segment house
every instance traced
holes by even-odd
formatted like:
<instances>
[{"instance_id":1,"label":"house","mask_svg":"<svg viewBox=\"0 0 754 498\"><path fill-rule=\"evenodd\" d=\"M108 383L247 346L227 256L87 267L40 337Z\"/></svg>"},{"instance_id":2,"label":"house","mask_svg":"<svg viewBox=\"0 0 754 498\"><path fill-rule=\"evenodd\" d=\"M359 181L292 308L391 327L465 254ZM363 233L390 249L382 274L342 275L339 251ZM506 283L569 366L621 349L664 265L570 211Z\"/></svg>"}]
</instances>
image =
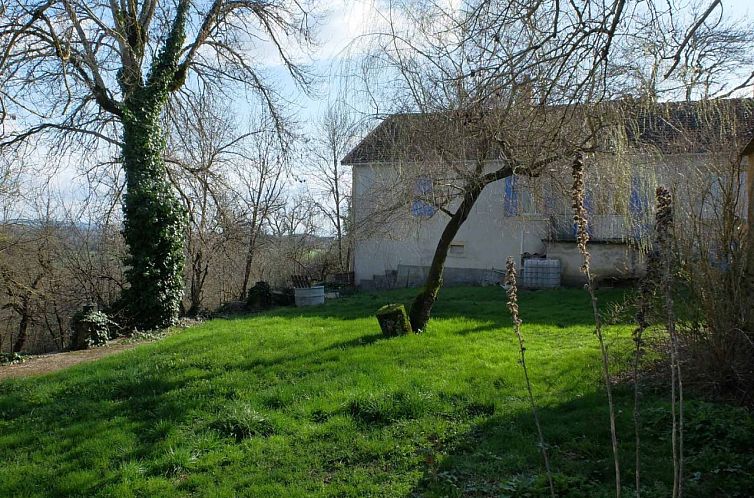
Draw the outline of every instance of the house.
<instances>
[{"instance_id":1,"label":"house","mask_svg":"<svg viewBox=\"0 0 754 498\"><path fill-rule=\"evenodd\" d=\"M754 198L754 133L742 152L742 158L746 161L748 168L748 173L746 186L747 192L747 199L751 199ZM747 218L750 228L754 219L754 202L748 202Z\"/></svg>"},{"instance_id":2,"label":"house","mask_svg":"<svg viewBox=\"0 0 754 498\"><path fill-rule=\"evenodd\" d=\"M631 108L619 125L606 130L600 151L588 156L586 204L590 220L592 271L601 282L639 278L644 266L643 255L651 241L653 190L659 183L670 185L682 210L711 220L728 184L737 189L744 185L738 163L731 166L729 159L731 146L754 127L754 104L751 99L732 99L711 104L683 102ZM461 178L475 164L482 164L484 172L494 171L502 165L500 150L483 150L463 132L467 125L456 117L433 114L398 114L387 117L341 161L353 169L354 262L355 282L363 288L417 287L424 282L436 247L449 218L446 212L458 203L455 178ZM531 268L538 257L557 261L559 278L543 284L579 285L585 281L580 271L581 259L575 241L571 210L568 160L553 164L536 178L515 174L486 186L450 245L444 271L444 284L491 284L499 282L508 256ZM615 135L622 136L621 148L611 143ZM754 157L754 140L746 150Z\"/></svg>"},{"instance_id":3,"label":"house","mask_svg":"<svg viewBox=\"0 0 754 498\"><path fill-rule=\"evenodd\" d=\"M746 190L748 203L747 208L747 231L746 236L748 241L747 252L747 265L745 270L750 280L754 275L754 202L751 201L754 199L754 133L751 133L752 137L748 143L742 151L742 157L748 166L747 170L748 174L746 184Z\"/></svg>"}]
</instances>

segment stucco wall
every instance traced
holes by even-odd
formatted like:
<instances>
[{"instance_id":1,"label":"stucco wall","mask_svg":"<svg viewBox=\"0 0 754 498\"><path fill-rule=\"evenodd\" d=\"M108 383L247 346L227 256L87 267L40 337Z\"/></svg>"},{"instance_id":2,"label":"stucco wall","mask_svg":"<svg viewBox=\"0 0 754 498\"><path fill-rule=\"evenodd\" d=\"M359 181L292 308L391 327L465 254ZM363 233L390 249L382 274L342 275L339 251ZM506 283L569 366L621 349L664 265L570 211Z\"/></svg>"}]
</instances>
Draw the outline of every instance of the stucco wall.
<instances>
[{"instance_id":1,"label":"stucco wall","mask_svg":"<svg viewBox=\"0 0 754 498\"><path fill-rule=\"evenodd\" d=\"M643 259L640 253L626 244L610 243L589 243L589 250L591 257L591 270L596 282L602 282L613 279L628 279L637 278L643 274ZM568 242L548 242L547 249L548 258L558 259L561 263L561 281L563 285L568 286L580 285L587 282L581 270L583 259L575 242Z\"/></svg>"},{"instance_id":2,"label":"stucco wall","mask_svg":"<svg viewBox=\"0 0 754 498\"><path fill-rule=\"evenodd\" d=\"M487 186L476 203L470 215L454 239L454 244L463 244L463 254L449 253L445 268L487 270L504 268L508 255L518 258L521 252L541 252L545 249L542 239L546 237L547 224L545 218L519 217L504 217L503 212L503 182L497 182ZM372 279L374 275L384 275L386 271L397 271L399 265L418 267L429 267L437 242L448 219L444 213L437 212L430 218L423 219L413 215L407 205L400 208L390 220L377 222L382 226L366 228L357 239L354 250L354 266L356 282ZM372 207L378 202L369 198L373 193L372 185L389 181L391 170L389 166L376 164L354 167L354 210L357 220L367 218ZM381 194L388 198L394 189L385 185ZM446 280L451 283L454 272L449 270Z\"/></svg>"},{"instance_id":3,"label":"stucco wall","mask_svg":"<svg viewBox=\"0 0 754 498\"><path fill-rule=\"evenodd\" d=\"M400 266L418 269L429 267L437 243L448 219L446 215L438 212L429 218L416 217L411 212L410 201L413 194L410 182L399 178L412 178L406 172L412 165L374 163L353 167L353 207L356 220L354 258L355 282L371 280L388 272L397 272ZM456 276L462 280L464 268L470 274L479 275L480 283L490 274L486 271L504 268L507 257L512 256L518 262L522 253L546 252L548 257L561 259L564 285L581 284L584 280L580 272L581 258L572 242L548 243L549 219L532 216L508 217L504 215L504 181L499 181L486 187L453 243L463 244L463 254L450 253L446 261L446 283L452 283ZM640 226L625 226L618 215L590 216L594 239L619 239L622 234L645 233L644 248L649 242L653 220L654 189L659 183L671 186L675 195L677 213L681 216L690 209L702 210L702 217L714 214L708 202L700 203L699 192L714 191L715 176L722 173L711 167L711 158L697 154L680 154L658 157L645 154L636 156L604 170L601 179L596 174L589 181L595 191L612 188L631 189L631 175L640 173L646 188L644 195L644 219L639 221ZM634 278L640 275L642 262L640 253L624 244L600 244L593 241L590 245L593 270L597 279ZM624 182L620 184L610 175L621 168L629 168L621 172ZM566 233L570 222L570 214L562 214ZM746 197L745 182L741 189L742 198ZM605 166L595 158L589 163ZM375 218L374 211L382 213Z\"/></svg>"}]
</instances>

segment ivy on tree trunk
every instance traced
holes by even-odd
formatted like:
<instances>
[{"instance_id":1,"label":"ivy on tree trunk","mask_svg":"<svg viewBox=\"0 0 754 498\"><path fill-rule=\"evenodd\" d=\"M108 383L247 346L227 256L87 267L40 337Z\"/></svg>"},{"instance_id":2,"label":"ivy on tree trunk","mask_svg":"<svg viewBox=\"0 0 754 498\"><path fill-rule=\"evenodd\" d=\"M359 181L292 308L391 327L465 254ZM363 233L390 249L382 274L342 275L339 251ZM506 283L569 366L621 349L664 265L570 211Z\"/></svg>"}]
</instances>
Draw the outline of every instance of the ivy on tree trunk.
<instances>
[{"instance_id":1,"label":"ivy on tree trunk","mask_svg":"<svg viewBox=\"0 0 754 498\"><path fill-rule=\"evenodd\" d=\"M170 92L182 84L183 75L177 64L184 39L187 3L181 2L173 25L163 49L155 59L146 81L124 85L127 95L122 107L123 140L122 157L126 180L126 192L124 196L124 236L130 252L126 259L126 276L130 286L124 294L124 302L133 325L141 330L166 327L174 324L178 318L183 291L184 250L183 245L186 223L186 213L170 185L163 156L166 145L160 122L160 116L167 102Z\"/></svg>"},{"instance_id":2,"label":"ivy on tree trunk","mask_svg":"<svg viewBox=\"0 0 754 498\"><path fill-rule=\"evenodd\" d=\"M124 121L124 136L126 145L123 151L123 159L127 188L124 198L125 227L124 232L125 240L129 247L126 276L130 285L126 292L125 302L135 326L141 329L153 329L173 325L178 317L183 290L183 270L184 266L183 239L185 224L185 212L167 180L163 156L164 142L157 117L137 113Z\"/></svg>"},{"instance_id":3,"label":"ivy on tree trunk","mask_svg":"<svg viewBox=\"0 0 754 498\"><path fill-rule=\"evenodd\" d=\"M282 125L272 89L259 80L258 73L239 40L267 37L276 40L275 51L292 77L303 85L309 84L308 74L291 61L286 41L296 42L303 48L311 43L307 4L296 2L245 0L232 1L154 0L96 2L81 0L0 2L4 30L0 30L0 67L2 92L13 108L24 109L32 118L0 137L0 149L13 148L34 137L53 133L67 142L69 136L81 135L116 144L109 134L111 123L121 126L121 159L126 181L126 191L123 197L124 235L130 253L125 259L127 287L116 307L123 322L142 330L173 324L178 316L183 288L184 255L182 248L187 218L173 191L163 157L165 146L161 121L170 94L181 88L192 74L189 93L231 81L240 84L261 98L270 109L277 128ZM190 19L192 39L188 44L185 39Z\"/></svg>"}]
</instances>

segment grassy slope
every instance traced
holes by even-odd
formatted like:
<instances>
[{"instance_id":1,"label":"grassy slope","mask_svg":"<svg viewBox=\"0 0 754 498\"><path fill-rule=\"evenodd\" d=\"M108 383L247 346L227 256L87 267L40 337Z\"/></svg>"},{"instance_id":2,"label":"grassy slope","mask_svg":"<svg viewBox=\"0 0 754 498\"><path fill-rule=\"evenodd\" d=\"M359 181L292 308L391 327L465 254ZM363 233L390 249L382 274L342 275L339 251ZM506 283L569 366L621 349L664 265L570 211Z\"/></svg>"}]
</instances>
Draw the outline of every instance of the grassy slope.
<instances>
[{"instance_id":1,"label":"grassy slope","mask_svg":"<svg viewBox=\"0 0 754 498\"><path fill-rule=\"evenodd\" d=\"M513 495L537 491L542 484L541 466L502 289L461 288L444 290L427 334L382 340L372 312L385 302L410 300L409 291L351 297L316 309L276 311L251 318L213 321L175 334L164 341L49 376L0 383L0 496L305 496ZM599 365L586 294L581 290L523 293L521 303L532 378L561 491L572 496L608 495L613 486L605 403L599 383ZM753 463L754 423L743 410L691 402L688 440L688 496L744 495L754 487L754 479L745 473ZM668 496L670 470L667 404L649 395L645 401L644 462L645 496ZM624 453L624 483L632 484L631 393L619 389L620 431ZM609 340L614 351L629 348L630 324L608 327ZM604 302L620 299L620 293L607 293Z\"/></svg>"}]
</instances>

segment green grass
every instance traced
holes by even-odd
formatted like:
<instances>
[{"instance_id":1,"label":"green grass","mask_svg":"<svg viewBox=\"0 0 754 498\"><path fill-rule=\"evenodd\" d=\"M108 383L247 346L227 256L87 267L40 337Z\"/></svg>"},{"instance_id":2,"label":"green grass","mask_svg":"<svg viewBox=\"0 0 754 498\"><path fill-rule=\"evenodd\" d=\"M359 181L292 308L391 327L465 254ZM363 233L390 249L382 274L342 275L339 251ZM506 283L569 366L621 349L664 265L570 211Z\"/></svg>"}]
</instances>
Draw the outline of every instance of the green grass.
<instances>
[{"instance_id":1,"label":"green grass","mask_svg":"<svg viewBox=\"0 0 754 498\"><path fill-rule=\"evenodd\" d=\"M427 333L382 340L373 312L388 302L410 302L411 291L359 295L310 309L287 309L245 318L214 320L128 352L43 377L0 383L0 496L409 496L538 496L544 492L544 476L502 289L457 288L443 290ZM575 290L522 293L521 304L530 370L561 496L608 496L614 490L606 404L600 382L600 367L586 292ZM754 463L754 422L744 410L691 400L687 407L687 496L748 496L754 485L750 472ZM668 404L660 394L646 395L643 434L644 496L669 496L671 473ZM634 480L630 389L618 388L616 394L626 493ZM624 363L630 344L631 324L608 326L608 341L617 363ZM620 291L601 293L603 304L623 299Z\"/></svg>"}]
</instances>

